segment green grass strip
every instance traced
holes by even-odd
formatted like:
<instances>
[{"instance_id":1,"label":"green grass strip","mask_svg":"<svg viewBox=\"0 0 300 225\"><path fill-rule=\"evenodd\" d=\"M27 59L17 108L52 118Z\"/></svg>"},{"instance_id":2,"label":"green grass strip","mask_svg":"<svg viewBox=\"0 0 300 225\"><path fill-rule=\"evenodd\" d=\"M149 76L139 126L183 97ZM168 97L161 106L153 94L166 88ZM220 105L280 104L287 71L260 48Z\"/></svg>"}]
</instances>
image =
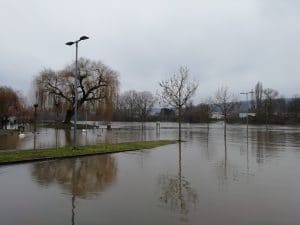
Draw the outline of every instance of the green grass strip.
<instances>
[{"instance_id":1,"label":"green grass strip","mask_svg":"<svg viewBox=\"0 0 300 225\"><path fill-rule=\"evenodd\" d=\"M54 148L48 149L30 150L26 150L10 151L0 152L0 165L3 164L26 162L42 160L73 157L80 156L100 154L121 152L126 151L130 151L153 148L165 145L170 144L176 143L176 141L166 140L160 140L156 141L131 142L112 144L103 144L87 146L81 146L74 149L71 147Z\"/></svg>"}]
</instances>

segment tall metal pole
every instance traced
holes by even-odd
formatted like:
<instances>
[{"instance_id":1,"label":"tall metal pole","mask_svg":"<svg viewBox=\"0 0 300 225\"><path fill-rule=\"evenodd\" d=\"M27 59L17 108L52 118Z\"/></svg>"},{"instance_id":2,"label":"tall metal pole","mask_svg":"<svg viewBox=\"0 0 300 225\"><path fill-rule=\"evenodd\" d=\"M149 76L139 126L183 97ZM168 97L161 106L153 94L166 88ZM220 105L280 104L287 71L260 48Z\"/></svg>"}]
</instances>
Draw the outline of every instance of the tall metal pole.
<instances>
[{"instance_id":1,"label":"tall metal pole","mask_svg":"<svg viewBox=\"0 0 300 225\"><path fill-rule=\"evenodd\" d=\"M246 116L247 116L246 120L247 126L247 139L248 137L248 119L249 109L248 96L249 92L246 93L247 109L247 113Z\"/></svg>"},{"instance_id":2,"label":"tall metal pole","mask_svg":"<svg viewBox=\"0 0 300 225\"><path fill-rule=\"evenodd\" d=\"M77 91L78 85L78 41L75 42L76 48L75 66L75 91L74 114L74 134L73 143L73 147L76 148L77 142L77 109L78 93L78 89Z\"/></svg>"},{"instance_id":3,"label":"tall metal pole","mask_svg":"<svg viewBox=\"0 0 300 225\"><path fill-rule=\"evenodd\" d=\"M78 44L79 42L90 38L86 36L82 36L76 41L72 41L65 43L66 45L70 46L74 44L75 44L76 48L75 66L75 86L74 107L74 134L73 143L73 147L76 148L77 142L77 111L78 93L78 89L77 91L78 85L78 79L79 75L78 70Z\"/></svg>"},{"instance_id":4,"label":"tall metal pole","mask_svg":"<svg viewBox=\"0 0 300 225\"><path fill-rule=\"evenodd\" d=\"M249 109L248 94L251 94L255 92L252 91L248 91L250 92L243 92L239 94L246 95L247 108L246 117L247 131L247 139L248 137L248 119Z\"/></svg>"},{"instance_id":5,"label":"tall metal pole","mask_svg":"<svg viewBox=\"0 0 300 225\"><path fill-rule=\"evenodd\" d=\"M38 103L34 104L34 150L36 150L36 138L37 124L37 110L38 104L36 104Z\"/></svg>"}]
</instances>

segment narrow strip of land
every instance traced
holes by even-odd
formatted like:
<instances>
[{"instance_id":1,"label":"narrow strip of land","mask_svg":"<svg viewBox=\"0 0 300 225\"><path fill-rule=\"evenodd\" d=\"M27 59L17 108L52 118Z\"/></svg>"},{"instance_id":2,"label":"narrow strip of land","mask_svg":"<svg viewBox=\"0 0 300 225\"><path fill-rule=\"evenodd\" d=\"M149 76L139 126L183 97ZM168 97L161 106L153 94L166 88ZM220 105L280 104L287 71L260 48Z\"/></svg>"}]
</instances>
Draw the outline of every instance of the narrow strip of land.
<instances>
[{"instance_id":1,"label":"narrow strip of land","mask_svg":"<svg viewBox=\"0 0 300 225\"><path fill-rule=\"evenodd\" d=\"M75 150L71 147L55 148L48 149L30 150L23 150L4 152L0 152L0 164L6 164L26 162L41 160L45 160L62 158L75 157L89 155L103 154L120 152L147 149L158 147L163 145L172 144L176 142L171 140L160 140L156 141L131 142L112 144L103 144L88 146L77 147Z\"/></svg>"}]
</instances>

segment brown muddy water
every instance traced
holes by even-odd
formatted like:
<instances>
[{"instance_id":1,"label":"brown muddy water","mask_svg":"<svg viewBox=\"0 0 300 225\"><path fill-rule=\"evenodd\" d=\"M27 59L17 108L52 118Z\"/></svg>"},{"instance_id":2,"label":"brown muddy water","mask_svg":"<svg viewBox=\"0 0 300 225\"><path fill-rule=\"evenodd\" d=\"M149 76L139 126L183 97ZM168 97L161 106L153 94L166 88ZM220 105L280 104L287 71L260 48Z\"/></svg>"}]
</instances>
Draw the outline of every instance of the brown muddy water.
<instances>
[{"instance_id":1,"label":"brown muddy water","mask_svg":"<svg viewBox=\"0 0 300 225\"><path fill-rule=\"evenodd\" d=\"M94 224L131 224L135 225L150 224L179 224L272 225L287 225L300 224L300 181L299 177L300 165L300 128L273 126L266 130L264 126L249 126L248 139L245 126L241 125L228 126L227 139L224 139L222 124L212 124L208 130L206 125L192 124L185 124L183 131L185 142L141 151L39 162L5 166L0 166L0 225L27 224L71 224L83 225ZM138 129L139 124L115 123L112 131L94 130L79 133L81 144L89 143L116 142L157 139L175 139L177 135L176 124L168 123L161 123L161 130L157 131L154 124L148 123L144 132ZM64 131L59 130L59 139L55 140L55 130L45 129L38 132L35 145L39 148L72 143ZM24 149L33 147L33 137L29 134L14 145L10 145L11 149Z\"/></svg>"}]
</instances>

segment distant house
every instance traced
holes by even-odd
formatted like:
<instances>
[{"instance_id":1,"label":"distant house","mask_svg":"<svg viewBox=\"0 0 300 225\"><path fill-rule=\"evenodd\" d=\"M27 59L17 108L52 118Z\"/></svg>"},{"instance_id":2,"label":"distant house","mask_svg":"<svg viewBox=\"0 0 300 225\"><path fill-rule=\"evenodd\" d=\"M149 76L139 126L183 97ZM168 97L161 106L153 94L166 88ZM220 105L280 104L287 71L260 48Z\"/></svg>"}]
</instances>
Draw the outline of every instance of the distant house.
<instances>
[{"instance_id":1,"label":"distant house","mask_svg":"<svg viewBox=\"0 0 300 225\"><path fill-rule=\"evenodd\" d=\"M242 112L244 113L239 113L239 118L242 118L240 119L245 118L247 117L247 113L246 113ZM256 113L250 113L249 111L248 116L249 117L255 117L256 115Z\"/></svg>"},{"instance_id":2,"label":"distant house","mask_svg":"<svg viewBox=\"0 0 300 225\"><path fill-rule=\"evenodd\" d=\"M220 112L212 112L211 117L213 119L223 119L224 117L224 115Z\"/></svg>"}]
</instances>

